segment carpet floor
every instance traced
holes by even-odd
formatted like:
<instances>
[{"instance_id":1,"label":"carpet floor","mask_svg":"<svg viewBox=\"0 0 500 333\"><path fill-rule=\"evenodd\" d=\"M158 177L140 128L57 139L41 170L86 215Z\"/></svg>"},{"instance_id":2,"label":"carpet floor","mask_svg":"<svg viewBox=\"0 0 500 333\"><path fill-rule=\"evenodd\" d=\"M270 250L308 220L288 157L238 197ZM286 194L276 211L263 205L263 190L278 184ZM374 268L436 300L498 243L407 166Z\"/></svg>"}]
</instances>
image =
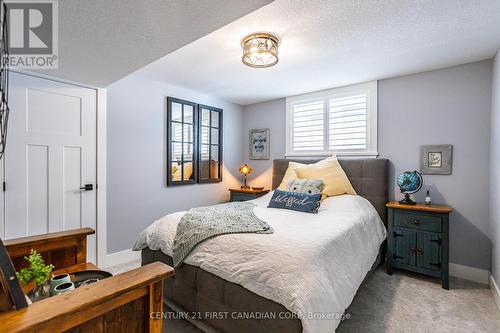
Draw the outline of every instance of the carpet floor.
<instances>
[{"instance_id":1,"label":"carpet floor","mask_svg":"<svg viewBox=\"0 0 500 333\"><path fill-rule=\"evenodd\" d=\"M491 292L488 286L469 281L456 278L450 278L450 290L443 290L437 280L408 272L396 271L392 276L386 275L384 267L380 267L375 272L358 291L351 305L346 311L350 317L341 323L336 332L340 333L349 332L388 332L392 333L409 332L421 333L434 332L500 332L500 312L495 303ZM164 332L171 333L201 333L198 329L185 320L177 319L166 319L164 323ZM129 263L108 268L114 275L139 266L139 261Z\"/></svg>"}]
</instances>

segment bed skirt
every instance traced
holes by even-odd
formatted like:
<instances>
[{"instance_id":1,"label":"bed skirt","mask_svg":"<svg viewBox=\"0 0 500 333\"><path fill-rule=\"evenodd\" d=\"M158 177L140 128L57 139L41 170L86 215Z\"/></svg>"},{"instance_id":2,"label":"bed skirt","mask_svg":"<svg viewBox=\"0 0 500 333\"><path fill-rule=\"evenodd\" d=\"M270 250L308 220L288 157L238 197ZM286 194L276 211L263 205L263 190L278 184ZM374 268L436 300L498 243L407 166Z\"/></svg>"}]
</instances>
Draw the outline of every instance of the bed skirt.
<instances>
[{"instance_id":1,"label":"bed skirt","mask_svg":"<svg viewBox=\"0 0 500 333\"><path fill-rule=\"evenodd\" d=\"M282 305L266 298L260 296L246 289L240 285L227 281L200 268L188 264L184 264L175 270L175 277L164 280L164 298L167 305L186 319L205 332L268 333L302 333L302 326L301 321ZM172 258L161 251L146 248L141 251L142 266L157 261L162 262L173 267ZM381 251L377 259L368 275L378 267L383 256Z\"/></svg>"}]
</instances>

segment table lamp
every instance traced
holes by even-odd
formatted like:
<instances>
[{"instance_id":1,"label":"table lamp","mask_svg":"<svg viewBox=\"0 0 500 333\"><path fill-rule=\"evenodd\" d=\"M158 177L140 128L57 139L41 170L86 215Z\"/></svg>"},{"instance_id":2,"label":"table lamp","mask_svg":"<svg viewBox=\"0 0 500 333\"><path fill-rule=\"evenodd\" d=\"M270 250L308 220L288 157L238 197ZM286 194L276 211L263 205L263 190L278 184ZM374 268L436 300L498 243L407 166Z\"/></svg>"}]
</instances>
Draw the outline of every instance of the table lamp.
<instances>
[{"instance_id":1,"label":"table lamp","mask_svg":"<svg viewBox=\"0 0 500 333\"><path fill-rule=\"evenodd\" d=\"M239 172L245 176L244 185L241 186L241 189L250 189L249 185L248 187L247 184L247 174L251 173L254 170L251 168L246 164L245 164L239 168Z\"/></svg>"}]
</instances>

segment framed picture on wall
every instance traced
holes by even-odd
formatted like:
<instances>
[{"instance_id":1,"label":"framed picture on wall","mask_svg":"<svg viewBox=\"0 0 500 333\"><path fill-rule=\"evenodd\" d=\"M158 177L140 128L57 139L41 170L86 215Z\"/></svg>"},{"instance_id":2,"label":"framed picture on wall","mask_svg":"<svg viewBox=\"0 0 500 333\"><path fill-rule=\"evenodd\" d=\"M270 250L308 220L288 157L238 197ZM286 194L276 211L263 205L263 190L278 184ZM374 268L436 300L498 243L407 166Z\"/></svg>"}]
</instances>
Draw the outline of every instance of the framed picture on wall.
<instances>
[{"instance_id":1,"label":"framed picture on wall","mask_svg":"<svg viewBox=\"0 0 500 333\"><path fill-rule=\"evenodd\" d=\"M254 160L270 160L270 129L253 129L249 131L249 159Z\"/></svg>"},{"instance_id":2,"label":"framed picture on wall","mask_svg":"<svg viewBox=\"0 0 500 333\"><path fill-rule=\"evenodd\" d=\"M446 175L451 175L452 171L453 145L425 145L421 146L420 167L420 173L423 174Z\"/></svg>"}]
</instances>

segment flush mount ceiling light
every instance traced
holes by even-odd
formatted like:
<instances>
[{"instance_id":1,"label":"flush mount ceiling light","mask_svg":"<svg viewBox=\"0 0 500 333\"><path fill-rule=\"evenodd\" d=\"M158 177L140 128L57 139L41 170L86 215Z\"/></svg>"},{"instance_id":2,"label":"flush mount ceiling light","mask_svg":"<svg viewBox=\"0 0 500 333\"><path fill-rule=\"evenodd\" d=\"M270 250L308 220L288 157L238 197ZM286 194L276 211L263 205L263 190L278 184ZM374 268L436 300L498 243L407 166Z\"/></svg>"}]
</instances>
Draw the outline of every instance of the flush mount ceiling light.
<instances>
[{"instance_id":1,"label":"flush mount ceiling light","mask_svg":"<svg viewBox=\"0 0 500 333\"><path fill-rule=\"evenodd\" d=\"M271 33L253 33L244 37L241 42L243 50L242 62L246 65L255 68L264 68L274 66L278 61L278 54L279 38Z\"/></svg>"}]
</instances>

